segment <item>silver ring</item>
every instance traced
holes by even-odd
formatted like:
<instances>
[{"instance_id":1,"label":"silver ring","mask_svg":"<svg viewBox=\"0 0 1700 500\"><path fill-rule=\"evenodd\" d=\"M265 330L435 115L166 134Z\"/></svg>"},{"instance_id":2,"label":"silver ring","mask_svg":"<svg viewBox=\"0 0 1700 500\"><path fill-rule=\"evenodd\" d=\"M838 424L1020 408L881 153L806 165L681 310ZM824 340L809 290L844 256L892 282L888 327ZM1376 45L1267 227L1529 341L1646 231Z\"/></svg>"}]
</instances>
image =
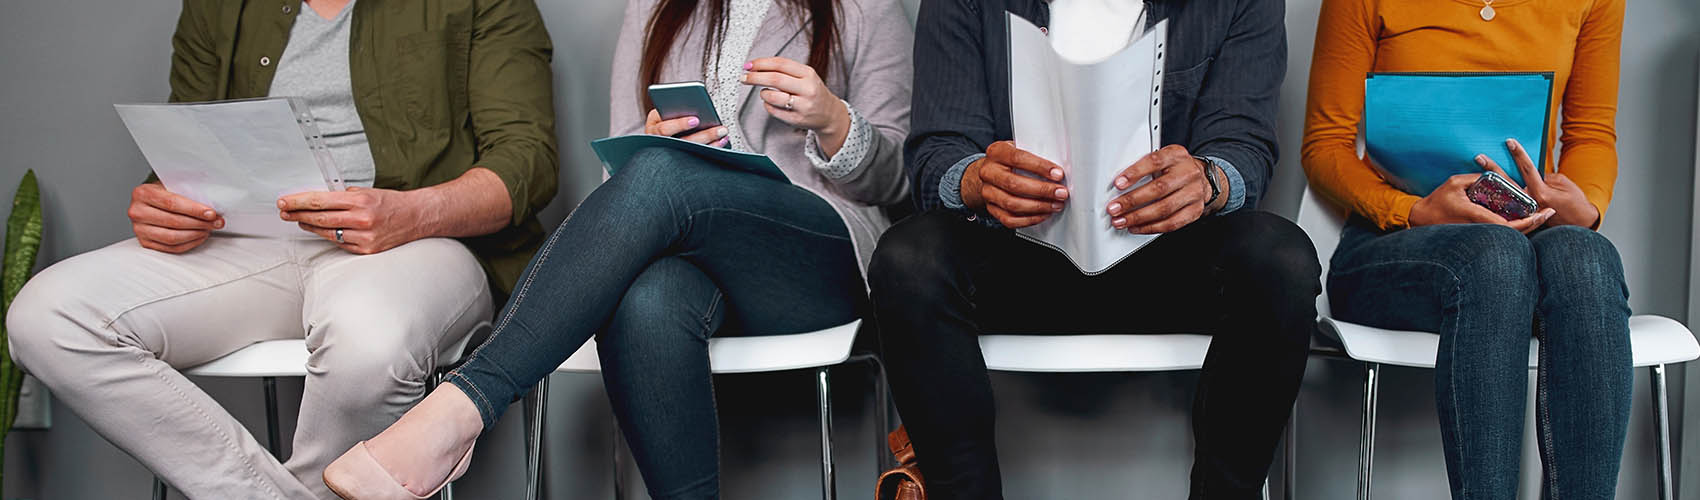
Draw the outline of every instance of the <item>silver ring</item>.
<instances>
[{"instance_id":1,"label":"silver ring","mask_svg":"<svg viewBox=\"0 0 1700 500\"><path fill-rule=\"evenodd\" d=\"M790 95L785 105L785 109L789 111L794 110L794 106L795 95Z\"/></svg>"},{"instance_id":2,"label":"silver ring","mask_svg":"<svg viewBox=\"0 0 1700 500\"><path fill-rule=\"evenodd\" d=\"M335 239L336 243L341 244L345 244L344 237L344 230L340 228L334 230Z\"/></svg>"}]
</instances>

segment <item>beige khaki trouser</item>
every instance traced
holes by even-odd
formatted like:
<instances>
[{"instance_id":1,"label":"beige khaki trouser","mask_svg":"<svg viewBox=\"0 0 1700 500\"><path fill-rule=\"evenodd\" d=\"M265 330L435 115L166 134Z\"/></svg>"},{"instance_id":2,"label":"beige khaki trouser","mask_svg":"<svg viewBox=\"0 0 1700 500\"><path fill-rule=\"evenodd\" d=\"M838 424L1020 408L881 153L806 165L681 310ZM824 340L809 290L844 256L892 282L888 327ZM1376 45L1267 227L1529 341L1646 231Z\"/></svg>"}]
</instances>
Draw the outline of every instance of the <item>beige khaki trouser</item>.
<instances>
[{"instance_id":1,"label":"beige khaki trouser","mask_svg":"<svg viewBox=\"0 0 1700 500\"><path fill-rule=\"evenodd\" d=\"M281 240L218 235L186 254L172 255L145 249L132 239L62 261L38 274L20 293L6 318L14 357L95 430L192 499L335 499L321 479L322 469L349 447L387 427L426 393L428 375L461 339L488 323L493 307L484 272L466 247L451 239L425 239L375 255L355 256L324 240ZM310 355L292 455L281 464L224 409L177 370L205 363L257 341L304 338Z\"/></svg>"}]
</instances>

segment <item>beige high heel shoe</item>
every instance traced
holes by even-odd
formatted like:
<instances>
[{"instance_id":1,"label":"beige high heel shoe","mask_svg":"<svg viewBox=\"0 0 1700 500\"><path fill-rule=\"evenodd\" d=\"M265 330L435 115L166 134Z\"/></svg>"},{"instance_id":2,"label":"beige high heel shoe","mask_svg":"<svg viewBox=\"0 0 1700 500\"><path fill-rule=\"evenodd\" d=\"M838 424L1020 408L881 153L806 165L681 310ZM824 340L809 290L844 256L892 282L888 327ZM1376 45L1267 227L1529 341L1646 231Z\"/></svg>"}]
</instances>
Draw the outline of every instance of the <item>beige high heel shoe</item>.
<instances>
[{"instance_id":1,"label":"beige high heel shoe","mask_svg":"<svg viewBox=\"0 0 1700 500\"><path fill-rule=\"evenodd\" d=\"M469 448L443 483L423 496L415 495L404 487L371 455L365 441L361 441L327 467L322 475L327 486L340 497L346 500L421 500L428 499L440 492L447 484L459 478L467 471L474 448Z\"/></svg>"}]
</instances>

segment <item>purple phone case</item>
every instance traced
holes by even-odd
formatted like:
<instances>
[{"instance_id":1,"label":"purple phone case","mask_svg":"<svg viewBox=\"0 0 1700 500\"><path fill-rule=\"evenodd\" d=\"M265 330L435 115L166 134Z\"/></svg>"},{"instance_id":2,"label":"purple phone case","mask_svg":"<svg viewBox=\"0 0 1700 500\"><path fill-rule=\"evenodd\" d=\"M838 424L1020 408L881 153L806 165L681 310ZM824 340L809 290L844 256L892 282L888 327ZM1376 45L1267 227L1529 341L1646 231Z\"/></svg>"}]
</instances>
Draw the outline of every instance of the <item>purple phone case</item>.
<instances>
[{"instance_id":1,"label":"purple phone case","mask_svg":"<svg viewBox=\"0 0 1700 500\"><path fill-rule=\"evenodd\" d=\"M1538 208L1535 200L1503 177L1493 172L1486 172L1475 182L1466 189L1466 193L1471 201L1490 210L1508 220L1517 220L1530 216Z\"/></svg>"}]
</instances>

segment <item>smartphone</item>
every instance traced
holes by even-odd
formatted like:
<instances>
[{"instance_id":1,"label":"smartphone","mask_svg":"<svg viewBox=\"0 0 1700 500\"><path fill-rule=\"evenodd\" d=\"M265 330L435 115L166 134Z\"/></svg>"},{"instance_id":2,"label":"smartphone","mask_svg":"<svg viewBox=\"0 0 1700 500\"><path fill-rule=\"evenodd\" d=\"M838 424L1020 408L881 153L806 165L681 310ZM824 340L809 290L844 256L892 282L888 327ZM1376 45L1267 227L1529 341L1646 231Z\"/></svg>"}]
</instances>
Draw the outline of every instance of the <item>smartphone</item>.
<instances>
[{"instance_id":1,"label":"smartphone","mask_svg":"<svg viewBox=\"0 0 1700 500\"><path fill-rule=\"evenodd\" d=\"M1537 203L1533 198L1504 177L1490 171L1482 174L1480 178L1466 189L1466 193L1471 201L1490 210L1510 221L1518 220L1529 216L1537 210Z\"/></svg>"},{"instance_id":2,"label":"smartphone","mask_svg":"<svg viewBox=\"0 0 1700 500\"><path fill-rule=\"evenodd\" d=\"M696 132L718 126L722 124L705 85L701 82L682 82L680 83L656 84L648 87L648 92L655 107L663 120L694 116L699 119L699 127L679 134L674 137L685 136Z\"/></svg>"}]
</instances>

